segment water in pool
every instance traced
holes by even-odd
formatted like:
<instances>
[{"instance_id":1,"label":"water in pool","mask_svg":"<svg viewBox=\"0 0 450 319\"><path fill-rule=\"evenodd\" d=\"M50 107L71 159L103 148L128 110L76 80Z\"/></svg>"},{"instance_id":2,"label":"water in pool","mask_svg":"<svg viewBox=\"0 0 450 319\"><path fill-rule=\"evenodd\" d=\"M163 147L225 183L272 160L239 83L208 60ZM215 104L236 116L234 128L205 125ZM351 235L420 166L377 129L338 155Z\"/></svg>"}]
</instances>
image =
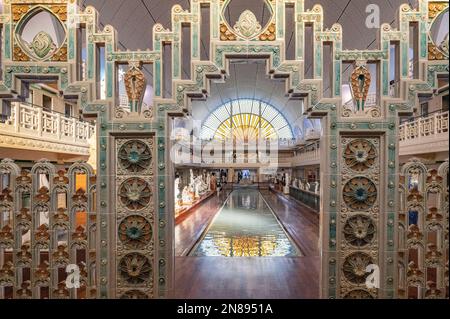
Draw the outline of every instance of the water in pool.
<instances>
[{"instance_id":1,"label":"water in pool","mask_svg":"<svg viewBox=\"0 0 450 319\"><path fill-rule=\"evenodd\" d=\"M199 243L191 252L190 256L215 256L238 257L263 257L286 256L300 256L301 254L294 244L287 235L264 200L262 196L258 190L244 188L232 192L226 201L223 207L214 220L206 233Z\"/></svg>"}]
</instances>

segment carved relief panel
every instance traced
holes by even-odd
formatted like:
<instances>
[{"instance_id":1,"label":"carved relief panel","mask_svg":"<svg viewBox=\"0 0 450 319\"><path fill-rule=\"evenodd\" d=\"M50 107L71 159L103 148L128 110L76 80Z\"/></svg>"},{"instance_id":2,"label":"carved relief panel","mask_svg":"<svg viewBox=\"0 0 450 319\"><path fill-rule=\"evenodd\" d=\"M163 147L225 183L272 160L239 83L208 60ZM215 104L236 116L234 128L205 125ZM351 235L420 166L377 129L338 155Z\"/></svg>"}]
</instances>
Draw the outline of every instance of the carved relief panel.
<instances>
[{"instance_id":1,"label":"carved relief panel","mask_svg":"<svg viewBox=\"0 0 450 319\"><path fill-rule=\"evenodd\" d=\"M157 271L155 264L156 257L154 244L156 231L155 224L155 210L154 203L156 199L154 169L154 138L132 139L118 137L115 141L116 157L116 217L117 285L117 298L153 298L155 278Z\"/></svg>"},{"instance_id":2,"label":"carved relief panel","mask_svg":"<svg viewBox=\"0 0 450 319\"><path fill-rule=\"evenodd\" d=\"M351 298L357 295L366 298L377 298L377 289L367 289L366 280L369 274L365 269L370 265L379 265L378 238L379 234L380 192L380 137L361 137L341 136L342 152L340 160L341 175L340 186L342 197L340 208L338 232L340 239L340 248L342 252L340 257L341 272L340 276L341 288L340 294L345 298Z\"/></svg>"}]
</instances>

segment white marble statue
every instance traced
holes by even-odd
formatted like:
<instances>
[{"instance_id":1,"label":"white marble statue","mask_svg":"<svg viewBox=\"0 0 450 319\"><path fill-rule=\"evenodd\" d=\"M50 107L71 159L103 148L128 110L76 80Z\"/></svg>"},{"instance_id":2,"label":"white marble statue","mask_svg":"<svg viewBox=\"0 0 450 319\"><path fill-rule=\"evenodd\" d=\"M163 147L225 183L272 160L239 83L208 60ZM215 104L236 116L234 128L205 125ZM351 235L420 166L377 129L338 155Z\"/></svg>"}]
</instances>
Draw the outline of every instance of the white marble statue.
<instances>
[{"instance_id":1,"label":"white marble statue","mask_svg":"<svg viewBox=\"0 0 450 319\"><path fill-rule=\"evenodd\" d=\"M319 194L320 190L320 186L319 182L316 182L315 189L315 194Z\"/></svg>"},{"instance_id":2,"label":"white marble statue","mask_svg":"<svg viewBox=\"0 0 450 319\"><path fill-rule=\"evenodd\" d=\"M285 185L283 189L284 194L289 194L290 190L289 186L290 184L290 177L288 173L286 173L285 176Z\"/></svg>"},{"instance_id":3,"label":"white marble statue","mask_svg":"<svg viewBox=\"0 0 450 319\"><path fill-rule=\"evenodd\" d=\"M292 186L293 184L293 187L299 188L298 180L296 177L293 181Z\"/></svg>"},{"instance_id":4,"label":"white marble statue","mask_svg":"<svg viewBox=\"0 0 450 319\"><path fill-rule=\"evenodd\" d=\"M180 187L179 189L180 183L180 179L181 178L177 177L174 182L174 191L175 195L174 200L175 198L175 203L177 204L180 198Z\"/></svg>"},{"instance_id":5,"label":"white marble statue","mask_svg":"<svg viewBox=\"0 0 450 319\"><path fill-rule=\"evenodd\" d=\"M207 191L210 192L211 190L211 177L210 173L207 173L206 180L207 187Z\"/></svg>"},{"instance_id":6,"label":"white marble statue","mask_svg":"<svg viewBox=\"0 0 450 319\"><path fill-rule=\"evenodd\" d=\"M191 205L192 203L192 199L190 195L190 192L188 186L186 186L183 188L182 195L182 199L183 205Z\"/></svg>"},{"instance_id":7,"label":"white marble statue","mask_svg":"<svg viewBox=\"0 0 450 319\"><path fill-rule=\"evenodd\" d=\"M190 181L189 185L192 186L194 185L194 176L193 171L194 170L190 169Z\"/></svg>"}]
</instances>

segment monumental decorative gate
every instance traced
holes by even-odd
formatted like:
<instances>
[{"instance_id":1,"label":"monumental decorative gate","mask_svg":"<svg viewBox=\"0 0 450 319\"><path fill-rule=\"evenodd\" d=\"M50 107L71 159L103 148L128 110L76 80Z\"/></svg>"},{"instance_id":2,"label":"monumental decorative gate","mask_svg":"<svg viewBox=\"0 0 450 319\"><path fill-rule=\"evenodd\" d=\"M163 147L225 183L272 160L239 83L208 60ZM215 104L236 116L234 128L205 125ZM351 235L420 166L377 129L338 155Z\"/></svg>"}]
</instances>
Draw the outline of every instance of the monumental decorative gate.
<instances>
[{"instance_id":1,"label":"monumental decorative gate","mask_svg":"<svg viewBox=\"0 0 450 319\"><path fill-rule=\"evenodd\" d=\"M436 43L429 33L436 20L448 10L448 2L419 0L417 9L404 4L399 8L397 29L385 24L380 26L378 50L344 50L342 28L338 23L327 29L323 26L323 7L304 8L304 0L266 0L272 15L267 25L261 25L250 10L243 11L235 26L230 25L223 13L230 0L191 0L191 9L185 10L177 5L172 8L172 24L169 30L157 23L153 29L153 50L119 51L117 33L112 26L98 27L98 12L92 7L81 10L76 0L4 0L0 24L2 34L0 97L4 99L22 99L27 91L27 83L56 80L63 95L77 98L87 116L96 117L98 139L96 177L88 166L76 163L68 173L58 171L45 161L36 164L30 175L8 160L1 162L0 173L11 176L9 185L0 196L2 208L8 207L12 221L0 231L0 259L4 267L0 270L0 285L9 289L14 297L159 298L169 297L173 281L173 165L170 160L169 117L185 115L190 109L190 97L207 97L210 79L227 78L229 58L267 58L267 74L272 78L286 78L286 95L305 98L305 111L309 116L323 119L324 134L321 143L322 158L321 247L322 254L321 293L322 298L392 298L405 296L397 290L405 277L399 274L398 262L406 268L397 238L398 226L406 228L404 219L398 212L398 116L412 113L420 93L431 93L437 86L438 75L448 75L448 42ZM37 30L33 39L25 40L22 33L35 16L42 12L48 13L64 32L63 40L57 44L45 30ZM70 292L60 284L64 278L57 269L67 264L79 264L85 290L82 294ZM292 60L286 59L285 26L286 6L294 8L295 52ZM202 5L210 7L209 44L210 59L202 61L200 51ZM354 66L349 80L355 102L354 109L343 104L341 87L345 64ZM305 29L310 26L313 31L313 76L305 77ZM147 108L141 103L147 82L142 67L151 65L153 73L154 104ZM117 91L118 71L124 64L128 67L123 77L130 106L129 112L120 107ZM40 214L48 212L51 224L69 232L66 244L59 245L48 225L39 223ZM378 265L380 272L380 289L366 287L368 264ZM182 52L182 25L190 25L190 52ZM190 55L191 79L181 79L182 55ZM324 97L324 64L330 64L331 97ZM397 93L393 98L390 93L390 66L397 66ZM89 176L87 186L78 192L73 185L80 170ZM377 102L366 105L369 87L377 82ZM52 183L47 187L38 187L36 174L45 174ZM65 191L69 199L65 207L58 207L58 190ZM77 227L75 215L78 211L88 213L87 222ZM31 231L31 246L21 245L22 234ZM170 45L172 58L166 61L163 52L166 45ZM413 50L414 68L410 70L410 43L414 43ZM324 45L331 45L332 54L324 59ZM167 97L163 92L168 82L173 96ZM31 202L22 201L22 192L30 193ZM444 246L429 248L437 254ZM23 271L30 267L31 276Z\"/></svg>"}]
</instances>

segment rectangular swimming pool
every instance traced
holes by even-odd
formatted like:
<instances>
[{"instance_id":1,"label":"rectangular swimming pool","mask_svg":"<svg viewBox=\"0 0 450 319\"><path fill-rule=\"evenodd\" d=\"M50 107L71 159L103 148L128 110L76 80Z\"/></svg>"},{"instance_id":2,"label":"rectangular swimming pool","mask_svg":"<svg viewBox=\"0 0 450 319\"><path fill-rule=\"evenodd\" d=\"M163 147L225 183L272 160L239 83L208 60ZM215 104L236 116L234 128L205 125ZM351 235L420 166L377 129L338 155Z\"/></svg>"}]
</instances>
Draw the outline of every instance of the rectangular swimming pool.
<instances>
[{"instance_id":1,"label":"rectangular swimming pool","mask_svg":"<svg viewBox=\"0 0 450 319\"><path fill-rule=\"evenodd\" d=\"M283 256L290 257L301 256L300 251L286 233L267 204L259 191L255 189L243 188L232 192L204 235L196 246L191 251L190 256L214 256L237 257L270 257Z\"/></svg>"}]
</instances>

